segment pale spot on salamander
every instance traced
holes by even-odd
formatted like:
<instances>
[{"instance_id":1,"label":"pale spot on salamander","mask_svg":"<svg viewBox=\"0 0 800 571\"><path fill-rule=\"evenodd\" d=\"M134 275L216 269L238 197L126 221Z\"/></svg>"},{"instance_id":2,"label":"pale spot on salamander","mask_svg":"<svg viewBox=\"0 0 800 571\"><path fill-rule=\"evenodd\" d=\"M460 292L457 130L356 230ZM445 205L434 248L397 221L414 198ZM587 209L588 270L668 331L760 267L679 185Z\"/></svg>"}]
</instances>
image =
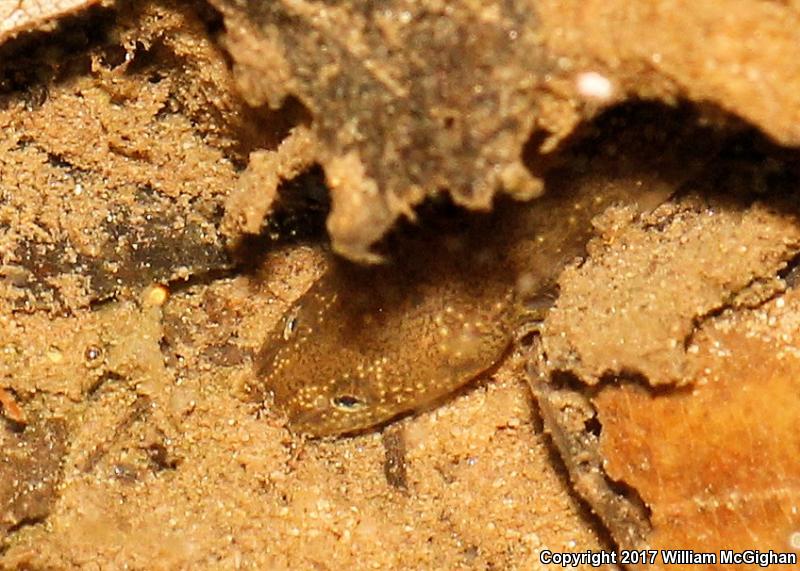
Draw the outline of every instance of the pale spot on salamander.
<instances>
[{"instance_id":1,"label":"pale spot on salamander","mask_svg":"<svg viewBox=\"0 0 800 571\"><path fill-rule=\"evenodd\" d=\"M267 337L256 361L257 373L279 409L285 413L293 430L318 436L356 432L387 421L403 413L420 410L442 399L495 365L504 354L521 325L547 309L538 302L526 307L524 301L547 292L565 264L582 254L592 232L591 219L616 201L633 202L643 190L631 184L574 184L567 190L550 189L548 196L530 203L505 203L489 214L464 216L448 221L445 228L418 228L408 236L398 237L387 245L392 258L384 265L362 266L332 258L330 269L292 306L273 332Z\"/></svg>"}]
</instances>

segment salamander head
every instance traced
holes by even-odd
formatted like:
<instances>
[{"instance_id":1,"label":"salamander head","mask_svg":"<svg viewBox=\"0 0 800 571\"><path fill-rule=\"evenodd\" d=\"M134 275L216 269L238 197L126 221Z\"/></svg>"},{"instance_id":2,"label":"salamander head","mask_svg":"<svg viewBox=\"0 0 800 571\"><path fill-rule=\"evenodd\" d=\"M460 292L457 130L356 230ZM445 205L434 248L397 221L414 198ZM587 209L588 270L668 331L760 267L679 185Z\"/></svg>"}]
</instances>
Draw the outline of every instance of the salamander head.
<instances>
[{"instance_id":1,"label":"salamander head","mask_svg":"<svg viewBox=\"0 0 800 571\"><path fill-rule=\"evenodd\" d=\"M275 403L287 416L293 430L318 436L355 432L380 424L406 412L417 410L451 393L494 363L509 344L508 322L510 293L492 291L492 286L466 287L438 276L434 281L410 281L391 269L363 269L356 273L370 274L367 281L334 271L324 276L291 307L277 327L267 338L257 359L257 374L274 396Z\"/></svg>"}]
</instances>

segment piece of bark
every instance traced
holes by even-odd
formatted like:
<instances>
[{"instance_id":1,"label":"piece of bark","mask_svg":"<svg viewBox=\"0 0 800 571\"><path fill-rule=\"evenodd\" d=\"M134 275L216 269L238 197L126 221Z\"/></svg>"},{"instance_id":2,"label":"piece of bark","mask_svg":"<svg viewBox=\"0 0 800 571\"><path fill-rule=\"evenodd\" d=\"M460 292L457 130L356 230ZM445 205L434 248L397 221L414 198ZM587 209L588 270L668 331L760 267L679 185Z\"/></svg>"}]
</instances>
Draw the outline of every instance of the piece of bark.
<instances>
[{"instance_id":1,"label":"piece of bark","mask_svg":"<svg viewBox=\"0 0 800 571\"><path fill-rule=\"evenodd\" d=\"M501 2L461 3L450 6L437 2L394 1L377 5L353 1L326 3L277 1L236 3L219 0L214 4L227 15L228 45L234 57L241 87L253 103L281 104L286 95L296 96L309 110L313 119L311 128L319 143L317 158L325 169L332 194L332 210L328 224L335 250L357 260L374 259L369 248L401 214L410 215L412 207L426 197L446 189L458 203L474 208L487 208L500 185L516 196L529 198L541 193L541 184L522 164L523 146L535 126L540 102L537 96L552 65L540 47L536 14L528 2Z\"/></svg>"},{"instance_id":2,"label":"piece of bark","mask_svg":"<svg viewBox=\"0 0 800 571\"><path fill-rule=\"evenodd\" d=\"M599 426L596 410L589 397L568 384L559 385L540 373L545 370L541 363L532 363L530 384L540 412L545 430L549 435L569 475L572 487L586 502L619 547L629 549L640 549L645 547L652 530L646 507L633 489L629 489L612 480L604 469L604 458L601 451L599 434L593 428Z\"/></svg>"}]
</instances>

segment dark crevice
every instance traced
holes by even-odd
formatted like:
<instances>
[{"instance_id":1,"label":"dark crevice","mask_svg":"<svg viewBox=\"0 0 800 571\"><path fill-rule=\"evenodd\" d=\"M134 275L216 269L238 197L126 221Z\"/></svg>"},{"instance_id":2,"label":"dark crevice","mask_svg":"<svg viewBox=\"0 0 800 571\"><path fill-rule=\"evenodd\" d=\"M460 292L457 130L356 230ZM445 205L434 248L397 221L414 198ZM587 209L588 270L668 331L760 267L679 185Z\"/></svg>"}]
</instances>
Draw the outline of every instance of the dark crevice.
<instances>
[{"instance_id":1,"label":"dark crevice","mask_svg":"<svg viewBox=\"0 0 800 571\"><path fill-rule=\"evenodd\" d=\"M108 383L113 382L120 382L125 380L125 377L113 371L108 371L103 374L92 384L86 389L86 399L91 400L97 398L101 389Z\"/></svg>"},{"instance_id":2,"label":"dark crevice","mask_svg":"<svg viewBox=\"0 0 800 571\"><path fill-rule=\"evenodd\" d=\"M778 277L783 280L788 289L795 289L800 283L800 253L788 261L786 266L778 273Z\"/></svg>"},{"instance_id":3,"label":"dark crevice","mask_svg":"<svg viewBox=\"0 0 800 571\"><path fill-rule=\"evenodd\" d=\"M169 471L173 471L177 469L180 463L177 459L172 457L164 444L159 442L149 445L146 450L153 472Z\"/></svg>"},{"instance_id":4,"label":"dark crevice","mask_svg":"<svg viewBox=\"0 0 800 571\"><path fill-rule=\"evenodd\" d=\"M80 469L85 473L91 473L99 463L108 453L114 444L137 422L144 419L148 415L152 402L150 398L142 395L138 395L126 414L117 425L110 436L95 447L87 457Z\"/></svg>"},{"instance_id":5,"label":"dark crevice","mask_svg":"<svg viewBox=\"0 0 800 571\"><path fill-rule=\"evenodd\" d=\"M193 273L188 278L176 278L165 283L171 294L174 294L193 289L197 287L210 285L219 281L233 278L240 274L239 268L234 267L229 268L219 269Z\"/></svg>"},{"instance_id":6,"label":"dark crevice","mask_svg":"<svg viewBox=\"0 0 800 571\"><path fill-rule=\"evenodd\" d=\"M12 535L18 532L24 528L45 523L47 518L47 514L43 516L27 517L21 519L12 525L7 528L7 534Z\"/></svg>"},{"instance_id":7,"label":"dark crevice","mask_svg":"<svg viewBox=\"0 0 800 571\"><path fill-rule=\"evenodd\" d=\"M615 480L609 477L608 474L603 474L608 487L612 492L626 501L636 506L645 516L648 521L652 521L652 510L644 501L638 490L626 482L619 480Z\"/></svg>"},{"instance_id":8,"label":"dark crevice","mask_svg":"<svg viewBox=\"0 0 800 571\"><path fill-rule=\"evenodd\" d=\"M234 246L231 256L235 261L240 272L247 274L253 274L257 272L268 254L281 248L302 244L318 244L327 242L327 234L325 224L330 208L330 199L323 169L316 164L296 177L280 184L278 188L278 198L273 210L264 222L261 233L257 235L245 235Z\"/></svg>"},{"instance_id":9,"label":"dark crevice","mask_svg":"<svg viewBox=\"0 0 800 571\"><path fill-rule=\"evenodd\" d=\"M602 425L596 415L584 422L584 429L586 433L598 438L601 436L602 430Z\"/></svg>"},{"instance_id":10,"label":"dark crevice","mask_svg":"<svg viewBox=\"0 0 800 571\"><path fill-rule=\"evenodd\" d=\"M592 397L596 396L603 390L608 387L621 388L627 386L631 386L645 391L653 397L661 397L671 395L679 394L692 391L691 384L684 385L666 384L653 385L645 375L638 371L623 371L608 373L602 375L599 382L592 388Z\"/></svg>"},{"instance_id":11,"label":"dark crevice","mask_svg":"<svg viewBox=\"0 0 800 571\"><path fill-rule=\"evenodd\" d=\"M700 315L695 316L692 321L692 328L688 335L683 340L682 345L685 352L692 345L696 335L706 323L716 318L721 316L730 310L754 310L765 306L785 294L785 289L779 289L773 292L769 295L758 299L751 303L737 302L737 298L744 292L753 287L759 283L768 283L768 278L758 276L753 279L744 286L735 292L731 293L720 305ZM776 277L782 277L779 271Z\"/></svg>"},{"instance_id":12,"label":"dark crevice","mask_svg":"<svg viewBox=\"0 0 800 571\"><path fill-rule=\"evenodd\" d=\"M58 25L56 31L32 30L0 44L0 108L4 105L3 98L9 94L22 94L32 109L45 102L48 85L91 72L91 62L87 52L93 47L98 47L108 42L109 34L115 23L116 10L101 6L92 6L73 15L57 16Z\"/></svg>"}]
</instances>

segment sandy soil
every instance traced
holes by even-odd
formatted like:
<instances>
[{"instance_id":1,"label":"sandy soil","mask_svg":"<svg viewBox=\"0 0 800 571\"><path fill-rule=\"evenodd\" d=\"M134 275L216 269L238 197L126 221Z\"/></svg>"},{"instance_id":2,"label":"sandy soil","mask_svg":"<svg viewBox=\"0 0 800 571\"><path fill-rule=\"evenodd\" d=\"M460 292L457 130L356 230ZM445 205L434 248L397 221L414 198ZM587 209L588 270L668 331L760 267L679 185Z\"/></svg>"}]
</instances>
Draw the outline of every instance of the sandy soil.
<instances>
[{"instance_id":1,"label":"sandy soil","mask_svg":"<svg viewBox=\"0 0 800 571\"><path fill-rule=\"evenodd\" d=\"M440 405L355 437L311 439L292 432L282 411L262 395L252 361L287 309L324 274L331 246L325 232L325 175L334 200L333 246L358 224L374 224L348 243L360 255L410 206L460 176L470 157L459 156L431 188L400 196L382 215L358 211L336 172L359 164L342 162L340 125L353 117L331 112L313 81L299 82L291 68L315 61L304 44L275 91L294 95L272 110L262 82L253 80L265 26L219 2L220 14L205 4L120 3L110 7L68 4L34 24L0 27L0 401L0 567L10 569L542 569L540 551L579 551L630 547L800 550L797 375L798 158L796 145L796 62L781 46L791 41L797 5L734 1L707 50L697 45L722 8L713 2L696 3L677 18L646 11L633 2L595 3L541 2L531 43L555 75L539 98L536 122L514 107L515 123L480 152L509 159L497 181L511 187L536 180L537 192L586 184L648 189L661 198L644 209L621 203L594 220L586 255L552 274L546 296L529 300L543 321L487 373ZM575 70L591 67L613 80L615 96L589 103L575 86ZM728 46L757 28L764 49L733 50ZM608 44L608 25L621 20L632 22L622 40ZM738 71L771 70L755 91ZM410 158L381 180L397 184L409 175ZM74 11L51 32L21 33L62 15ZM373 175L383 155L375 151L368 162ZM525 51L508 56L517 72ZM511 176L524 162L525 180ZM626 99L653 96L648 105Z\"/></svg>"}]
</instances>

